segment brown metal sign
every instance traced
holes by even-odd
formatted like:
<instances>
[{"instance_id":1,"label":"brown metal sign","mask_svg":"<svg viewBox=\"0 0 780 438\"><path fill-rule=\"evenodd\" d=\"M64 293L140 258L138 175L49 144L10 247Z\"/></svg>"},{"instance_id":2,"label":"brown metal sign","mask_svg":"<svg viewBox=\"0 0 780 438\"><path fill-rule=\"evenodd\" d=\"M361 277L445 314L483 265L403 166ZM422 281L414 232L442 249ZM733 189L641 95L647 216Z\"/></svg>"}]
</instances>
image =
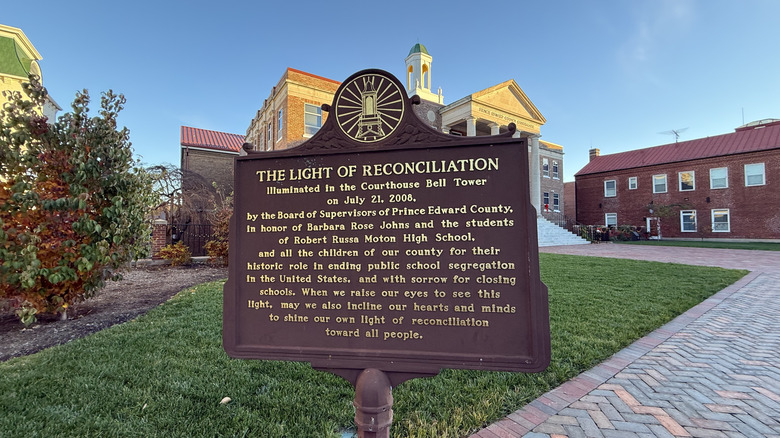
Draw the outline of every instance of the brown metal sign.
<instances>
[{"instance_id":1,"label":"brown metal sign","mask_svg":"<svg viewBox=\"0 0 780 438\"><path fill-rule=\"evenodd\" d=\"M224 347L230 356L240 358L307 361L317 368L363 370L371 367L385 372L433 374L444 368L537 372L546 368L550 358L547 288L539 278L535 212L530 203L528 188L528 152L526 140L505 135L463 138L442 134L421 123L409 109L410 102L397 78L378 70L366 70L350 77L337 92L326 124L313 138L295 149L273 152L253 152L236 159L234 209L231 230L229 279L224 288Z\"/></svg>"}]
</instances>

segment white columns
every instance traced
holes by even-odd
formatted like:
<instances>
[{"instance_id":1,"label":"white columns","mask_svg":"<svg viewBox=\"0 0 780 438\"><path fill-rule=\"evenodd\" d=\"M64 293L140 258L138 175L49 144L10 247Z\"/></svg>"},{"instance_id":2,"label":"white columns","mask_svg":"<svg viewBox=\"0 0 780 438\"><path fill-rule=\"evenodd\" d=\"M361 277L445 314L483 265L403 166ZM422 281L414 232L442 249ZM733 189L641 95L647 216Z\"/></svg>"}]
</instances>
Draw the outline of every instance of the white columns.
<instances>
[{"instance_id":1,"label":"white columns","mask_svg":"<svg viewBox=\"0 0 780 438\"><path fill-rule=\"evenodd\" d=\"M528 137L530 150L531 150L529 168L529 184L530 200L532 205L536 210L537 215L541 215L541 208L540 165L539 142L539 135L533 134Z\"/></svg>"},{"instance_id":2,"label":"white columns","mask_svg":"<svg viewBox=\"0 0 780 438\"><path fill-rule=\"evenodd\" d=\"M491 135L498 135L500 132L500 125L494 122L488 124L491 130Z\"/></svg>"},{"instance_id":3,"label":"white columns","mask_svg":"<svg viewBox=\"0 0 780 438\"><path fill-rule=\"evenodd\" d=\"M472 117L468 117L466 120L467 136L476 136L476 118Z\"/></svg>"}]
</instances>

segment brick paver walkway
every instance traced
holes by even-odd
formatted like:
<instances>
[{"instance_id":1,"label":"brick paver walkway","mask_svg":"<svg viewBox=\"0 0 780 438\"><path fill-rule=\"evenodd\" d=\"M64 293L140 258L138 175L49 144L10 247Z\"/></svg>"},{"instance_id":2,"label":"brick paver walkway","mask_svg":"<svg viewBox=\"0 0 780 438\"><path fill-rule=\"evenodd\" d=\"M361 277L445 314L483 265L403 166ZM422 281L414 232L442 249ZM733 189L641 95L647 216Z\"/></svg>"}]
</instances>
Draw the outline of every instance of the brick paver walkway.
<instances>
[{"instance_id":1,"label":"brick paver walkway","mask_svg":"<svg viewBox=\"0 0 780 438\"><path fill-rule=\"evenodd\" d=\"M625 437L780 437L780 252L773 252L602 244L539 248L544 252L645 260L747 269L753 271L738 282L719 292L684 314L618 353L603 363L542 396L525 407L475 434L470 438Z\"/></svg>"}]
</instances>

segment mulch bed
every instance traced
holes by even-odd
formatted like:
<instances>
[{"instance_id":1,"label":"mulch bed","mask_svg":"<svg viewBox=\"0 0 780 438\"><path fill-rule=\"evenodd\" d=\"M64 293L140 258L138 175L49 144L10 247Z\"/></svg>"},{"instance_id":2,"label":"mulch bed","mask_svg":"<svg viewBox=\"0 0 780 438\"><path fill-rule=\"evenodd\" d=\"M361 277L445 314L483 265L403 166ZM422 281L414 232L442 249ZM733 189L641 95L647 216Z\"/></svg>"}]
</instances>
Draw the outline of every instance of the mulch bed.
<instances>
[{"instance_id":1,"label":"mulch bed","mask_svg":"<svg viewBox=\"0 0 780 438\"><path fill-rule=\"evenodd\" d=\"M38 321L26 329L12 310L0 311L0 361L5 361L11 358L31 354L52 346L66 343L114 325L131 320L166 301L183 289L205 282L227 278L227 268L220 268L207 265L195 264L190 266L177 267L157 266L131 268L123 272L123 280L116 282L110 282L94 297L70 307L68 313L68 320L60 320L59 315L37 315Z\"/></svg>"}]
</instances>

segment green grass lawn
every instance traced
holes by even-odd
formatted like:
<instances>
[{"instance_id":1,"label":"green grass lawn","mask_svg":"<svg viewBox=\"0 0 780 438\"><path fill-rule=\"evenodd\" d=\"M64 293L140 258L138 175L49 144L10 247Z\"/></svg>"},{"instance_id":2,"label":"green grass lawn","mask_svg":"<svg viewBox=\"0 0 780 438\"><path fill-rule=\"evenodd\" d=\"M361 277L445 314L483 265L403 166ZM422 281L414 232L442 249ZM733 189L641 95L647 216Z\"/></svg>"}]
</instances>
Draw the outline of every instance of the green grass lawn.
<instances>
[{"instance_id":1,"label":"green grass lawn","mask_svg":"<svg viewBox=\"0 0 780 438\"><path fill-rule=\"evenodd\" d=\"M708 241L696 241L692 240L688 241L668 240L649 240L647 241L615 241L616 243L640 245L659 246L693 247L702 248L734 249L753 250L776 251L780 251L780 243L766 242L730 242Z\"/></svg>"},{"instance_id":2,"label":"green grass lawn","mask_svg":"<svg viewBox=\"0 0 780 438\"><path fill-rule=\"evenodd\" d=\"M58 436L148 437L338 437L341 430L353 427L353 389L347 382L330 374L313 370L305 363L229 359L221 348L221 281L190 288L138 319L40 353L0 363L0 435L5 437ZM531 374L500 372L444 370L437 377L409 381L394 389L393 437L460 437L489 424L598 363L743 276L747 271L625 260L541 254L542 279L549 286L552 341L552 363L546 372ZM223 397L231 397L231 403L219 404Z\"/></svg>"}]
</instances>

